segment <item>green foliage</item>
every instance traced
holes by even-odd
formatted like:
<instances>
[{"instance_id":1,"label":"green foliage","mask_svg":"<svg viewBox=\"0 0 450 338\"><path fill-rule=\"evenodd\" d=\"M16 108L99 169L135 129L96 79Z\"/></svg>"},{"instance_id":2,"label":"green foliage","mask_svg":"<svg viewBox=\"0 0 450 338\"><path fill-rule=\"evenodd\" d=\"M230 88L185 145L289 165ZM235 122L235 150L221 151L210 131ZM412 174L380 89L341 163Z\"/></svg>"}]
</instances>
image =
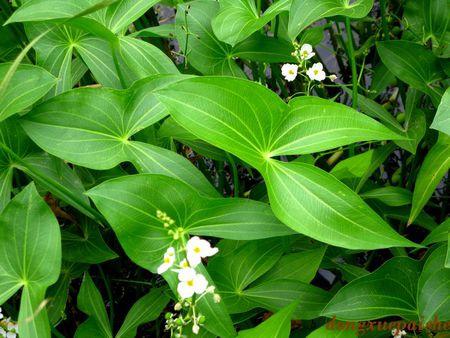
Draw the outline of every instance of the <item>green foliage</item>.
<instances>
[{"instance_id":1,"label":"green foliage","mask_svg":"<svg viewBox=\"0 0 450 338\"><path fill-rule=\"evenodd\" d=\"M18 337L110 337L311 337L354 337L360 321L450 321L450 208L449 201L450 135L450 45L449 4L447 0L324 0L218 0L167 1L141 0L0 0L0 191L0 331L18 326ZM408 330L408 336L443 335L442 329ZM386 329L365 331L366 337L386 337ZM335 320L351 329L335 331Z\"/></svg>"}]
</instances>

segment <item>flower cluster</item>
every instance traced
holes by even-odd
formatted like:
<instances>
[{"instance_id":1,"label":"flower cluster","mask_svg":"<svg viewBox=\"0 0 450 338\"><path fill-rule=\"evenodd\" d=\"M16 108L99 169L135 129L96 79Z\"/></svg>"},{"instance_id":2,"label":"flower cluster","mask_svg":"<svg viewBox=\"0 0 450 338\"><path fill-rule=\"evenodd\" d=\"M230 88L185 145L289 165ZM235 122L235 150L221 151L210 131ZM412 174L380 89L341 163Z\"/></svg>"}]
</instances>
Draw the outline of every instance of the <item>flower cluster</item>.
<instances>
[{"instance_id":1,"label":"flower cluster","mask_svg":"<svg viewBox=\"0 0 450 338\"><path fill-rule=\"evenodd\" d=\"M6 319L2 313L2 309L0 307L0 337L7 338L15 338L18 336L18 332L19 332L17 323L13 322L9 317L7 318Z\"/></svg>"},{"instance_id":2,"label":"flower cluster","mask_svg":"<svg viewBox=\"0 0 450 338\"><path fill-rule=\"evenodd\" d=\"M281 69L283 75L285 79L290 82L296 79L297 75L303 75L308 82L315 81L322 81L327 78L325 71L323 69L323 65L319 62L314 64L308 68L308 62L315 54L311 45L309 44L305 44L300 47L300 44L294 43L295 51L291 54L297 58L298 64L284 64ZM332 81L336 80L336 75L332 74L328 78ZM304 75L305 73L307 77Z\"/></svg>"},{"instance_id":3,"label":"flower cluster","mask_svg":"<svg viewBox=\"0 0 450 338\"><path fill-rule=\"evenodd\" d=\"M211 247L209 242L196 236L192 237L185 244L185 237L182 228L177 227L174 220L169 217L166 213L157 210L157 218L163 222L164 227L168 229L168 234L172 236L177 245L168 247L164 254L162 262L157 271L160 275L168 271L177 273L178 277L177 293L179 298L173 309L179 313L167 313L165 329L171 332L171 337L179 338L183 337L183 330L186 326L191 325L193 334L198 334L201 325L205 322L206 318L198 311L197 307L198 301L207 295L212 294L215 302L220 302L220 296L215 292L215 286L208 286L208 281L204 275L196 271L196 267L201 263L202 258L211 257L217 253L219 249Z\"/></svg>"},{"instance_id":4,"label":"flower cluster","mask_svg":"<svg viewBox=\"0 0 450 338\"><path fill-rule=\"evenodd\" d=\"M401 338L407 334L405 330L400 330L396 328L391 331L391 333L393 336L393 338Z\"/></svg>"}]
</instances>

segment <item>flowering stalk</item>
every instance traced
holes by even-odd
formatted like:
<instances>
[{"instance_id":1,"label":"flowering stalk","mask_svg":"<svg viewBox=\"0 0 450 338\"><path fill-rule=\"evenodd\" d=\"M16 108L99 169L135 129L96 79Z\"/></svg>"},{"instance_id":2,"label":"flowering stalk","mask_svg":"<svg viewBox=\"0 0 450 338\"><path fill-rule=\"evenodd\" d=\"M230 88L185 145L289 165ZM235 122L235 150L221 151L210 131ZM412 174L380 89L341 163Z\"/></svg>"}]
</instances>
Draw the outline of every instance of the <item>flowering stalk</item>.
<instances>
[{"instance_id":1,"label":"flowering stalk","mask_svg":"<svg viewBox=\"0 0 450 338\"><path fill-rule=\"evenodd\" d=\"M177 291L178 301L174 307L175 313L168 312L165 317L166 321L165 329L171 333L171 337L179 338L184 337L183 331L186 326L192 325L192 332L197 335L201 327L207 319L198 311L197 305L199 301L207 295L212 294L215 302L220 302L220 296L215 292L215 286L208 286L208 281L203 274L199 273L195 269L201 262L202 258L213 256L218 252L218 248L212 248L209 242L196 236L192 237L186 243L184 233L182 228L177 227L174 220L164 212L158 210L156 216L163 222L163 226L168 230L168 234L172 236L176 246L170 246L164 254L162 263L157 270L158 274L171 273L178 273L178 280Z\"/></svg>"},{"instance_id":2,"label":"flowering stalk","mask_svg":"<svg viewBox=\"0 0 450 338\"><path fill-rule=\"evenodd\" d=\"M284 64L281 69L284 77L286 81L290 82L295 80L298 74L306 80L307 84L307 95L309 95L315 85L315 81L320 82L324 80L328 77L333 82L338 78L334 74L327 76L323 69L323 65L319 62L314 64L308 68L309 61L315 54L311 45L309 44L305 44L301 46L295 42L294 45L295 50L292 54L297 60L298 64Z\"/></svg>"}]
</instances>

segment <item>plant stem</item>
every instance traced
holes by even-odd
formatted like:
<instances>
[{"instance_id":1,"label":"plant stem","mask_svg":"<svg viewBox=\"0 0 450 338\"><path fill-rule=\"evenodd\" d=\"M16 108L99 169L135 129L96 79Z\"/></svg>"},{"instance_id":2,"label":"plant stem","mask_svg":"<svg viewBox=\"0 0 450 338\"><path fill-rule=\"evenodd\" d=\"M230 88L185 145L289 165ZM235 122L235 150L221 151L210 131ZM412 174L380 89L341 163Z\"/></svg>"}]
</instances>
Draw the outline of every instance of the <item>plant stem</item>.
<instances>
[{"instance_id":1,"label":"plant stem","mask_svg":"<svg viewBox=\"0 0 450 338\"><path fill-rule=\"evenodd\" d=\"M97 265L99 271L104 283L106 289L110 304L110 313L109 317L111 329L115 328L114 327L114 301L111 289L110 284L105 275L100 265Z\"/></svg>"},{"instance_id":2,"label":"plant stem","mask_svg":"<svg viewBox=\"0 0 450 338\"><path fill-rule=\"evenodd\" d=\"M358 104L358 77L355 57L353 41L353 36L351 26L350 18L346 16L345 20L345 24L347 36L347 47L349 62L351 66L352 78L352 107L357 110ZM351 145L349 149L349 153L350 157L355 155L355 146Z\"/></svg>"},{"instance_id":3,"label":"plant stem","mask_svg":"<svg viewBox=\"0 0 450 338\"><path fill-rule=\"evenodd\" d=\"M358 76L355 57L353 41L353 36L351 28L350 18L346 16L345 20L345 24L347 35L347 48L350 66L351 66L352 78L352 107L357 110L358 104Z\"/></svg>"},{"instance_id":4,"label":"plant stem","mask_svg":"<svg viewBox=\"0 0 450 338\"><path fill-rule=\"evenodd\" d=\"M386 0L380 0L380 11L382 23L383 37L384 40L389 40L389 36L388 25L386 17Z\"/></svg>"},{"instance_id":5,"label":"plant stem","mask_svg":"<svg viewBox=\"0 0 450 338\"><path fill-rule=\"evenodd\" d=\"M233 179L233 196L235 197L239 197L239 179L237 167L235 162L231 154L227 153L227 157L232 171Z\"/></svg>"}]
</instances>

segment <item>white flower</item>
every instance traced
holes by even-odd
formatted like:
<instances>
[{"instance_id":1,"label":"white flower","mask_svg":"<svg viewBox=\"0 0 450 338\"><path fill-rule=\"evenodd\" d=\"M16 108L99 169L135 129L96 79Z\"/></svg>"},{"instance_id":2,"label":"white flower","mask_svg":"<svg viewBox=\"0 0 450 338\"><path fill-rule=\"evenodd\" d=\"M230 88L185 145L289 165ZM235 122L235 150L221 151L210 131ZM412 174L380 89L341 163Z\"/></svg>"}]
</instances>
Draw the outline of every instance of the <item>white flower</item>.
<instances>
[{"instance_id":1,"label":"white flower","mask_svg":"<svg viewBox=\"0 0 450 338\"><path fill-rule=\"evenodd\" d=\"M6 332L1 326L0 329L0 337L6 337Z\"/></svg>"},{"instance_id":2,"label":"white flower","mask_svg":"<svg viewBox=\"0 0 450 338\"><path fill-rule=\"evenodd\" d=\"M202 294L207 289L208 283L205 277L201 274L196 273L194 269L190 268L186 268L179 271L178 277L180 282L177 288L178 294L184 299L192 297L194 293L198 294Z\"/></svg>"},{"instance_id":3,"label":"white flower","mask_svg":"<svg viewBox=\"0 0 450 338\"><path fill-rule=\"evenodd\" d=\"M313 51L312 46L309 44L305 44L301 47L300 51L300 55L301 59L306 60L307 60L313 57L315 54Z\"/></svg>"},{"instance_id":4,"label":"white flower","mask_svg":"<svg viewBox=\"0 0 450 338\"><path fill-rule=\"evenodd\" d=\"M2 313L2 309L0 306L0 320L4 318L4 315Z\"/></svg>"},{"instance_id":5,"label":"white flower","mask_svg":"<svg viewBox=\"0 0 450 338\"><path fill-rule=\"evenodd\" d=\"M284 64L281 69L283 75L285 79L286 80L290 82L294 80L296 77L298 73L298 65L292 64Z\"/></svg>"},{"instance_id":6,"label":"white flower","mask_svg":"<svg viewBox=\"0 0 450 338\"><path fill-rule=\"evenodd\" d=\"M398 328L396 328L392 330L391 333L393 336L393 338L401 338L407 334L405 330L400 331Z\"/></svg>"},{"instance_id":7,"label":"white flower","mask_svg":"<svg viewBox=\"0 0 450 338\"><path fill-rule=\"evenodd\" d=\"M6 334L6 338L16 338L17 336L17 334L15 333L9 332Z\"/></svg>"},{"instance_id":8,"label":"white flower","mask_svg":"<svg viewBox=\"0 0 450 338\"><path fill-rule=\"evenodd\" d=\"M158 267L157 272L159 274L161 274L168 270L174 263L175 261L175 250L173 247L169 247L166 251L164 255L163 263Z\"/></svg>"},{"instance_id":9,"label":"white flower","mask_svg":"<svg viewBox=\"0 0 450 338\"><path fill-rule=\"evenodd\" d=\"M323 72L323 67L322 63L318 62L320 63L314 63L312 67L308 69L306 73L312 81L313 80L321 81L324 80L326 77L326 75L324 71Z\"/></svg>"},{"instance_id":10,"label":"white flower","mask_svg":"<svg viewBox=\"0 0 450 338\"><path fill-rule=\"evenodd\" d=\"M189 266L189 264L187 260L185 259L184 259L180 262L180 266L182 269L190 267Z\"/></svg>"},{"instance_id":11,"label":"white flower","mask_svg":"<svg viewBox=\"0 0 450 338\"><path fill-rule=\"evenodd\" d=\"M192 332L197 335L198 334L200 329L199 325L195 324L192 326Z\"/></svg>"},{"instance_id":12,"label":"white flower","mask_svg":"<svg viewBox=\"0 0 450 338\"><path fill-rule=\"evenodd\" d=\"M337 76L335 74L331 74L328 78L333 82L337 79Z\"/></svg>"},{"instance_id":13,"label":"white flower","mask_svg":"<svg viewBox=\"0 0 450 338\"><path fill-rule=\"evenodd\" d=\"M193 236L186 244L187 254L187 259L191 267L195 268L201 261L201 258L203 258L215 255L219 250L216 248L212 248L209 242L205 240L201 239L197 236Z\"/></svg>"}]
</instances>

